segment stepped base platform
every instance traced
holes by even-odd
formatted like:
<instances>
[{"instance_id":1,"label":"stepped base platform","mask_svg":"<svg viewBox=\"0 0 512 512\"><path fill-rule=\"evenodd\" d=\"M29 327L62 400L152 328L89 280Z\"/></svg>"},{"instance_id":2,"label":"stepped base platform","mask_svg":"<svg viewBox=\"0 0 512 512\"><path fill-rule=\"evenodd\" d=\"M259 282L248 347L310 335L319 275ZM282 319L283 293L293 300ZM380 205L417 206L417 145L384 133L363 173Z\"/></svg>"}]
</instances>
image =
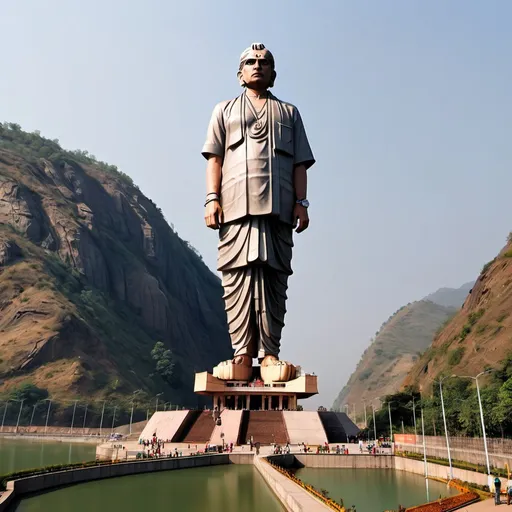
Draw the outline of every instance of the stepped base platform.
<instances>
[{"instance_id":1,"label":"stepped base platform","mask_svg":"<svg viewBox=\"0 0 512 512\"><path fill-rule=\"evenodd\" d=\"M309 374L302 374L287 382L280 382L264 383L259 374L259 367L253 367L250 379L246 380L221 380L206 372L196 373L194 390L197 394L211 396L213 400L213 406L221 410L225 408L236 410L297 410L297 400L310 397L318 393L317 376Z\"/></svg>"}]
</instances>

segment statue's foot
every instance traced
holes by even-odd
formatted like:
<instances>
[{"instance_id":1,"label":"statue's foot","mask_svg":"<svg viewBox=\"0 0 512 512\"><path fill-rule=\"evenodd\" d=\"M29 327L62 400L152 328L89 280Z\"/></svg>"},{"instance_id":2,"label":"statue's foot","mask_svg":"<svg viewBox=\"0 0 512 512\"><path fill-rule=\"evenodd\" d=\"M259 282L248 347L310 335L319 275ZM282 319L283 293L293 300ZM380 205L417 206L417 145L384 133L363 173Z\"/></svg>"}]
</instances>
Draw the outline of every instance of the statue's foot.
<instances>
[{"instance_id":1,"label":"statue's foot","mask_svg":"<svg viewBox=\"0 0 512 512\"><path fill-rule=\"evenodd\" d=\"M248 381L252 375L252 357L248 355L239 355L229 360L223 361L213 368L213 376L222 380L235 380Z\"/></svg>"},{"instance_id":2,"label":"statue's foot","mask_svg":"<svg viewBox=\"0 0 512 512\"><path fill-rule=\"evenodd\" d=\"M266 355L261 362L260 372L262 380L266 383L277 382L286 382L295 378L296 370L294 365L286 361L282 361L273 355Z\"/></svg>"}]
</instances>

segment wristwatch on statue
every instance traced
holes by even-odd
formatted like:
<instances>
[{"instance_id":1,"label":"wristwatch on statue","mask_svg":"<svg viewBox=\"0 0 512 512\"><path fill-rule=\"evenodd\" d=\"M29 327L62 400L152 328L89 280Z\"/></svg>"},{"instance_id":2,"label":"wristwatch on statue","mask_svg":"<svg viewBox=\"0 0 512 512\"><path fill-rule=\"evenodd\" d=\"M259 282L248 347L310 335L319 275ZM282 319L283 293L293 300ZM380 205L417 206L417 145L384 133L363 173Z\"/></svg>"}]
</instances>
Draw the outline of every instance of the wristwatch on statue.
<instances>
[{"instance_id":1,"label":"wristwatch on statue","mask_svg":"<svg viewBox=\"0 0 512 512\"><path fill-rule=\"evenodd\" d=\"M309 202L308 200L304 198L305 199L299 199L295 202L298 204L299 204L305 208L308 208L309 206Z\"/></svg>"}]
</instances>

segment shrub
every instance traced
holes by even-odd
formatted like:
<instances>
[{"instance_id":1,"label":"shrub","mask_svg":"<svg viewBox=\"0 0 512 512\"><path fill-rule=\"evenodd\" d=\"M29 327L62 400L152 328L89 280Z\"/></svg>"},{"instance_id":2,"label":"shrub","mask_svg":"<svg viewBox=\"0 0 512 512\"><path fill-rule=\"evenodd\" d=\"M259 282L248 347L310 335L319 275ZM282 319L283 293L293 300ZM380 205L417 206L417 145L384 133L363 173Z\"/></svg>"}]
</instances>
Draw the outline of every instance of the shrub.
<instances>
[{"instance_id":1,"label":"shrub","mask_svg":"<svg viewBox=\"0 0 512 512\"><path fill-rule=\"evenodd\" d=\"M359 377L359 380L362 381L366 380L371 376L372 372L371 368L366 370L364 370Z\"/></svg>"},{"instance_id":2,"label":"shrub","mask_svg":"<svg viewBox=\"0 0 512 512\"><path fill-rule=\"evenodd\" d=\"M462 359L465 349L464 347L459 347L450 352L448 359L448 363L450 366L454 366L458 364L459 364Z\"/></svg>"},{"instance_id":3,"label":"shrub","mask_svg":"<svg viewBox=\"0 0 512 512\"><path fill-rule=\"evenodd\" d=\"M491 266L495 261L496 259L495 257L494 259L486 263L483 267L481 271L481 274L484 274Z\"/></svg>"}]
</instances>

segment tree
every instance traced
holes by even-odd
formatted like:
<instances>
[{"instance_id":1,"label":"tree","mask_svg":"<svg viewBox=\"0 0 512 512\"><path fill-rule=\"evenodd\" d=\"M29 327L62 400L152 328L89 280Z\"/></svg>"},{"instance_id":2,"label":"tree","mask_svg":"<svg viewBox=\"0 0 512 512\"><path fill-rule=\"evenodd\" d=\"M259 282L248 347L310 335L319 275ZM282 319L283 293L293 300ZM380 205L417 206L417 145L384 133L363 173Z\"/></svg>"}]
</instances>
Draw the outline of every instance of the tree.
<instances>
[{"instance_id":1,"label":"tree","mask_svg":"<svg viewBox=\"0 0 512 512\"><path fill-rule=\"evenodd\" d=\"M13 388L9 395L9 400L13 400L18 401L24 400L28 404L34 404L39 401L43 400L49 396L47 389L40 388L33 384L29 382L25 382Z\"/></svg>"},{"instance_id":2,"label":"tree","mask_svg":"<svg viewBox=\"0 0 512 512\"><path fill-rule=\"evenodd\" d=\"M178 381L177 377L176 366L173 355L170 349L166 349L162 342L158 341L155 344L151 352L151 356L156 362L156 371L170 386L175 387Z\"/></svg>"}]
</instances>

